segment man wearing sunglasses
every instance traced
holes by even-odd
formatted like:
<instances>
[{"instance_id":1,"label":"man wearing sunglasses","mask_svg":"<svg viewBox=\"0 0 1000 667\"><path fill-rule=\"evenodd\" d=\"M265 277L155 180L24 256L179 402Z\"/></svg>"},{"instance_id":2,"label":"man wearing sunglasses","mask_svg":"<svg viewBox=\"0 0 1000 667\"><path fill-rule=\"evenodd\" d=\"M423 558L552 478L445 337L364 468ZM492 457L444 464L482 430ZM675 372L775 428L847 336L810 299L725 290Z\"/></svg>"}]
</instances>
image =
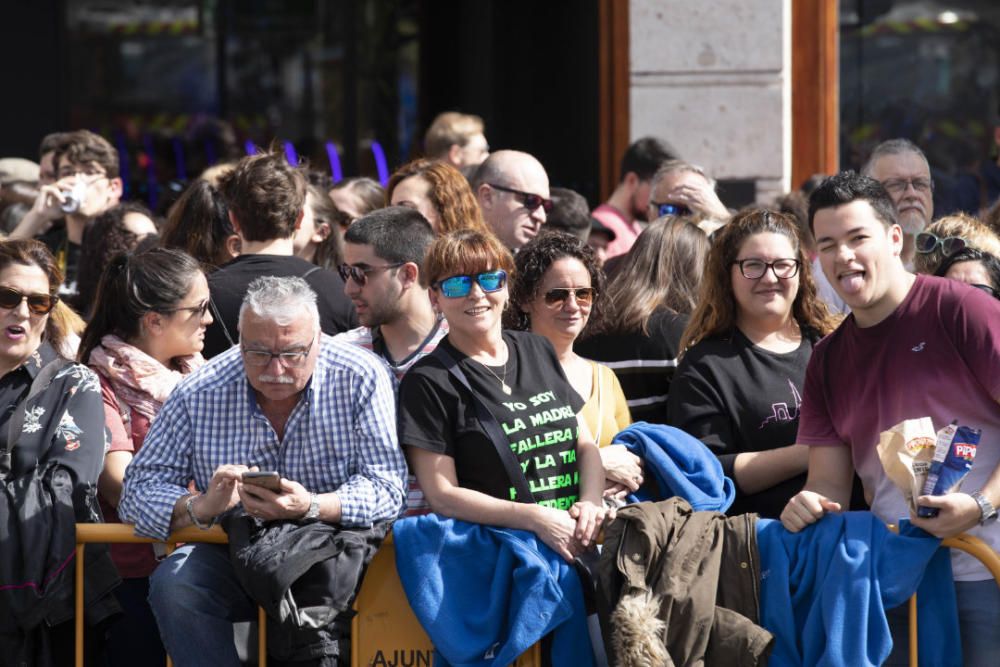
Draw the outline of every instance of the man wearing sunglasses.
<instances>
[{"instance_id":1,"label":"man wearing sunglasses","mask_svg":"<svg viewBox=\"0 0 1000 667\"><path fill-rule=\"evenodd\" d=\"M357 326L357 319L353 308L343 291L343 282L335 272L324 269L294 255L295 234L303 221L306 195L306 181L300 170L290 166L282 154L258 154L245 157L220 181L219 190L228 207L230 221L241 242L240 255L209 275L208 280L212 300L214 320L206 331L203 355L210 359L235 344L239 309L249 284L259 276L302 277L317 292L322 331L332 336Z\"/></svg>"},{"instance_id":2,"label":"man wearing sunglasses","mask_svg":"<svg viewBox=\"0 0 1000 667\"><path fill-rule=\"evenodd\" d=\"M824 273L852 312L838 328L814 347L803 388L797 442L809 446L808 478L804 490L791 499L780 517L788 530L799 531L828 513L848 508L855 470L862 481L874 515L893 524L904 518L940 538L968 532L1000 549L1000 530L994 509L1000 505L1000 302L978 289L949 280L907 272L900 258L904 233L896 218L896 206L884 187L870 178L846 171L826 180L810 195L809 218ZM882 433L905 420L929 417L937 430L953 421L983 430L972 467L959 492L916 497L916 504L940 510L936 518L919 518L910 513L905 495L888 479L875 448ZM952 561L958 605L964 665L994 665L1000 652L1000 592L991 574L974 558L953 553ZM896 645L906 648L905 606L888 615ZM895 661L895 652L887 664L907 664Z\"/></svg>"},{"instance_id":3,"label":"man wearing sunglasses","mask_svg":"<svg viewBox=\"0 0 1000 667\"><path fill-rule=\"evenodd\" d=\"M660 166L653 178L648 210L648 219L652 221L665 215L683 216L695 214L719 224L723 223L731 217L730 212L715 193L716 182L699 166L680 160L669 160Z\"/></svg>"},{"instance_id":4,"label":"man wearing sunglasses","mask_svg":"<svg viewBox=\"0 0 1000 667\"><path fill-rule=\"evenodd\" d=\"M653 176L664 162L677 158L676 151L664 141L656 137L643 137L630 145L624 153L620 167L620 181L607 201L592 211L592 216L615 235L607 245L605 260L627 253L643 228L643 223L656 218L650 218L648 208Z\"/></svg>"},{"instance_id":5,"label":"man wearing sunglasses","mask_svg":"<svg viewBox=\"0 0 1000 667\"><path fill-rule=\"evenodd\" d=\"M480 166L472 180L473 186L486 223L494 233L511 251L515 252L537 235L553 205L550 196L548 176L544 168L536 158L524 152L505 150L492 153Z\"/></svg>"},{"instance_id":6,"label":"man wearing sunglasses","mask_svg":"<svg viewBox=\"0 0 1000 667\"><path fill-rule=\"evenodd\" d=\"M86 129L57 135L51 145L43 144L43 150L50 148L57 181L41 185L34 205L11 234L11 238L37 238L51 249L66 277L59 293L66 297L75 294L83 231L92 220L119 204L123 190L117 150L104 138Z\"/></svg>"},{"instance_id":7,"label":"man wearing sunglasses","mask_svg":"<svg viewBox=\"0 0 1000 667\"><path fill-rule=\"evenodd\" d=\"M915 237L929 225L933 217L933 195L934 185L931 175L928 161L920 148L907 139L890 139L876 146L862 170L862 174L878 180L888 192L896 208L898 221L904 233L902 256L903 261L907 268L912 268L915 251Z\"/></svg>"}]
</instances>

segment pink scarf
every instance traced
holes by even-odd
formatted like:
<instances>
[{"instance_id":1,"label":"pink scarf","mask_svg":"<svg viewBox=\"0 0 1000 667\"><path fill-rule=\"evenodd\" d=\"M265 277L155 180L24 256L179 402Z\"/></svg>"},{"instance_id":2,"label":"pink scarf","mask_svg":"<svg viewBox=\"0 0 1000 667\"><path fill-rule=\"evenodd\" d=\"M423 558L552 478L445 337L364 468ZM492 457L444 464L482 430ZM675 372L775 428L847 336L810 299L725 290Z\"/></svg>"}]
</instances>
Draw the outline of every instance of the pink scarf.
<instances>
[{"instance_id":1,"label":"pink scarf","mask_svg":"<svg viewBox=\"0 0 1000 667\"><path fill-rule=\"evenodd\" d=\"M184 376L202 366L205 362L200 353L175 359L181 371L171 370L136 347L125 342L113 335L105 335L98 346L91 351L88 363L108 379L118 399L149 419L153 419L172 390Z\"/></svg>"}]
</instances>

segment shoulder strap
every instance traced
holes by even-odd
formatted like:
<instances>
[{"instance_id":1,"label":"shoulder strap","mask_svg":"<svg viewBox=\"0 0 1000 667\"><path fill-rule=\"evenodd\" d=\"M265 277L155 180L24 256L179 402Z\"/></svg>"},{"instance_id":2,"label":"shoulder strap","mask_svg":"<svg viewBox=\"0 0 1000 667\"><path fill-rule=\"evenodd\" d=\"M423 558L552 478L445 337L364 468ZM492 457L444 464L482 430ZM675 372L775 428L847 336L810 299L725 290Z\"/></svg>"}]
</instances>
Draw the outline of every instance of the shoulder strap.
<instances>
[{"instance_id":1,"label":"shoulder strap","mask_svg":"<svg viewBox=\"0 0 1000 667\"><path fill-rule=\"evenodd\" d=\"M214 302L210 295L209 302L210 308L212 312L214 321L219 323L225 337L232 347L236 344L229 331L225 323L225 321L222 317L217 306Z\"/></svg>"},{"instance_id":2,"label":"shoulder strap","mask_svg":"<svg viewBox=\"0 0 1000 667\"><path fill-rule=\"evenodd\" d=\"M0 452L0 474L7 475L11 469L11 453L22 431L27 405L29 401L46 389L57 373L73 362L61 357L57 357L44 366L32 382L27 396L15 409L8 424L8 437L4 448Z\"/></svg>"},{"instance_id":3,"label":"shoulder strap","mask_svg":"<svg viewBox=\"0 0 1000 667\"><path fill-rule=\"evenodd\" d=\"M304 279L315 272L321 269L321 267L317 265L310 268L303 273L300 277Z\"/></svg>"},{"instance_id":4,"label":"shoulder strap","mask_svg":"<svg viewBox=\"0 0 1000 667\"><path fill-rule=\"evenodd\" d=\"M458 360L441 345L437 345L431 354L441 362L449 373L454 377L464 386L471 396L479 420L496 450L508 476L517 493L517 502L534 503L534 498L527 480L516 457L510 448L509 444L498 422L487 406L472 389L465 374L458 365Z\"/></svg>"}]
</instances>

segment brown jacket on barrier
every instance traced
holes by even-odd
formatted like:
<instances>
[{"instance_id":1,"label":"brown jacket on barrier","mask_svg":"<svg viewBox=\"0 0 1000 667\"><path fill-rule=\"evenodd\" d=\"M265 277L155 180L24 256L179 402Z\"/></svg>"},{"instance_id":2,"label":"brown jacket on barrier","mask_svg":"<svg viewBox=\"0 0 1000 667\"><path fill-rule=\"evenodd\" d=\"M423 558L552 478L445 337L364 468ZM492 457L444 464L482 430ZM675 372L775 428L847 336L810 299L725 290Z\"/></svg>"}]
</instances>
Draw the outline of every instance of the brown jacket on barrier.
<instances>
[{"instance_id":1,"label":"brown jacket on barrier","mask_svg":"<svg viewBox=\"0 0 1000 667\"><path fill-rule=\"evenodd\" d=\"M598 611L610 663L619 667L682 665L756 666L765 664L773 643L773 636L758 624L760 570L756 540L756 514L728 517L716 512L694 511L685 500L674 498L657 503L641 503L623 508L606 531L599 567Z\"/></svg>"}]
</instances>

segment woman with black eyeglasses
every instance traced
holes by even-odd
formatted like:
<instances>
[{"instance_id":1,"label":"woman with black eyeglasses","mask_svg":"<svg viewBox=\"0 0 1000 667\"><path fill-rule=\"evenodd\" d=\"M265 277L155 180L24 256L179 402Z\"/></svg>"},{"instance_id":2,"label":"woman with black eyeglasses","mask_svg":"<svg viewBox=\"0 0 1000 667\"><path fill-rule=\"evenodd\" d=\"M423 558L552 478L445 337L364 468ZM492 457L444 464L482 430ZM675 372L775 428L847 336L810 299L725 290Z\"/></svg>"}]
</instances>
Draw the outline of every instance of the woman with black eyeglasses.
<instances>
[{"instance_id":1,"label":"woman with black eyeglasses","mask_svg":"<svg viewBox=\"0 0 1000 667\"><path fill-rule=\"evenodd\" d=\"M438 238L427 253L422 278L429 284L431 302L448 322L449 332L432 354L417 362L405 376L400 386L399 441L406 449L410 465L434 513L470 522L529 531L568 561L592 547L606 515L602 502L604 475L597 447L576 416L584 402L568 381L548 340L530 333L502 331L501 318L508 301L508 279L514 268L510 253L493 235L461 230ZM512 452L517 461L511 461L505 452ZM516 489L529 491L529 498Z\"/></svg>"},{"instance_id":2,"label":"woman with black eyeglasses","mask_svg":"<svg viewBox=\"0 0 1000 667\"><path fill-rule=\"evenodd\" d=\"M69 332L63 326L68 320L58 312L68 308L55 296L64 279L53 256L43 243L31 240L0 241L0 489L0 564L0 581L4 612L0 614L0 660L5 664L60 665L73 663L73 566L68 566L75 551L74 522L89 523L101 521L95 493L104 455L105 433L100 385L93 372L60 356ZM86 577L88 593L97 594L110 590L117 581L104 549L88 550ZM88 596L87 619L98 623L117 609Z\"/></svg>"},{"instance_id":3,"label":"woman with black eyeglasses","mask_svg":"<svg viewBox=\"0 0 1000 667\"><path fill-rule=\"evenodd\" d=\"M183 251L157 248L133 255L124 253L114 258L101 276L92 317L82 337L79 359L98 373L104 405L104 417L112 439L99 482L101 505L106 522L118 523L117 510L126 468L140 448L152 421L179 380L205 363L201 356L206 328L211 321L207 281L198 262ZM158 664L166 659L156 624L147 601L150 577L157 564L151 545L137 544L112 544L111 555L124 581L116 593L126 613L110 629L108 655L110 664Z\"/></svg>"},{"instance_id":4,"label":"woman with black eyeglasses","mask_svg":"<svg viewBox=\"0 0 1000 667\"><path fill-rule=\"evenodd\" d=\"M986 252L972 248L966 248L945 258L935 275L952 279L968 284L989 294L995 298L1000 299L1000 258Z\"/></svg>"},{"instance_id":5,"label":"woman with black eyeglasses","mask_svg":"<svg viewBox=\"0 0 1000 667\"><path fill-rule=\"evenodd\" d=\"M814 343L834 328L835 322L818 296L794 221L787 215L756 209L737 215L718 235L708 257L697 306L681 339L682 359L672 383L668 406L668 422L702 440L719 458L726 475L734 480L738 494L728 514L756 512L765 517L778 518L787 501L804 486L809 449L795 444L803 380Z\"/></svg>"}]
</instances>

